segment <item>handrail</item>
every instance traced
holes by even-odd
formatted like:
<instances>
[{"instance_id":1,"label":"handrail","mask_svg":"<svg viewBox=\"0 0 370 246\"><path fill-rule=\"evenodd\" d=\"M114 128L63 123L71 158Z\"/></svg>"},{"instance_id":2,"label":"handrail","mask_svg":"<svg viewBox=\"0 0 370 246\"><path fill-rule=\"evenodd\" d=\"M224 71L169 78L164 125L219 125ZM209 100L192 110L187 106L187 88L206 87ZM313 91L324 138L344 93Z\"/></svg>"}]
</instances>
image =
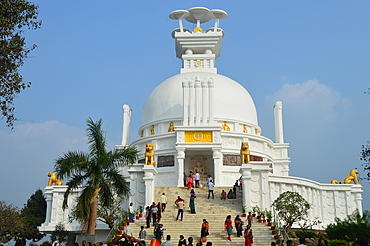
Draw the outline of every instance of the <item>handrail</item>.
<instances>
[{"instance_id":1,"label":"handrail","mask_svg":"<svg viewBox=\"0 0 370 246\"><path fill-rule=\"evenodd\" d=\"M278 213L276 211L274 206L272 206L272 210L274 215L274 222L276 223L281 235L283 236L283 243L280 245L285 245L283 244L289 240L289 238L288 234L284 228L283 224L279 217Z\"/></svg>"}]
</instances>

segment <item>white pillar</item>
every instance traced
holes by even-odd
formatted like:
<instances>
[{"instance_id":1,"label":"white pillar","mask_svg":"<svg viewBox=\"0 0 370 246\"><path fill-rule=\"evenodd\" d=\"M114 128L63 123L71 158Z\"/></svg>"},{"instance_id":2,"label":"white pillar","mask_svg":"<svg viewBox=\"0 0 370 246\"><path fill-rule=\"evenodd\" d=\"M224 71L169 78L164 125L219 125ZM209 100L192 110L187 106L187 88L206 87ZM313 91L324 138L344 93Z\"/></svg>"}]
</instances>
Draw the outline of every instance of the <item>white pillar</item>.
<instances>
[{"instance_id":1,"label":"white pillar","mask_svg":"<svg viewBox=\"0 0 370 246\"><path fill-rule=\"evenodd\" d=\"M176 148L177 150L177 159L178 167L177 171L178 175L178 182L177 187L184 187L183 176L184 168L185 152L185 148Z\"/></svg>"},{"instance_id":2,"label":"white pillar","mask_svg":"<svg viewBox=\"0 0 370 246\"><path fill-rule=\"evenodd\" d=\"M243 189L242 196L242 205L247 207L247 209L251 209L251 201L250 203L251 192L250 188L251 184L251 172L252 168L251 164L242 164L242 165L239 172L241 173L242 177L242 191Z\"/></svg>"},{"instance_id":3,"label":"white pillar","mask_svg":"<svg viewBox=\"0 0 370 246\"><path fill-rule=\"evenodd\" d=\"M191 79L189 82L189 124L190 126L194 126L194 122L195 100L194 96L195 97L194 85L194 81Z\"/></svg>"},{"instance_id":4,"label":"white pillar","mask_svg":"<svg viewBox=\"0 0 370 246\"><path fill-rule=\"evenodd\" d=\"M157 174L158 173L155 167L151 165L144 165L143 169L144 173L145 189L145 206L148 206L152 204L152 202L155 202L154 192L155 182L155 177Z\"/></svg>"},{"instance_id":5,"label":"white pillar","mask_svg":"<svg viewBox=\"0 0 370 246\"><path fill-rule=\"evenodd\" d=\"M269 189L268 176L269 170L261 170L261 174L260 178L261 182L261 191L262 193L261 206L263 210L265 208L269 210L271 205L272 201L270 201L270 194Z\"/></svg>"},{"instance_id":6,"label":"white pillar","mask_svg":"<svg viewBox=\"0 0 370 246\"><path fill-rule=\"evenodd\" d=\"M52 186L48 186L44 189L46 190L45 193L47 205L47 208L45 222L44 221L43 225L49 225L51 222L51 214L52 206L53 192L53 188Z\"/></svg>"},{"instance_id":7,"label":"white pillar","mask_svg":"<svg viewBox=\"0 0 370 246\"><path fill-rule=\"evenodd\" d=\"M203 79L201 83L202 89L202 125L208 125L207 122L207 106L208 100L207 91L208 85L206 79Z\"/></svg>"},{"instance_id":8,"label":"white pillar","mask_svg":"<svg viewBox=\"0 0 370 246\"><path fill-rule=\"evenodd\" d=\"M200 126L201 110L201 83L199 77L196 77L195 80L195 123L196 126Z\"/></svg>"},{"instance_id":9,"label":"white pillar","mask_svg":"<svg viewBox=\"0 0 370 246\"><path fill-rule=\"evenodd\" d=\"M208 81L209 93L209 123L210 125L214 125L213 112L213 94L214 82L212 78L211 77Z\"/></svg>"},{"instance_id":10,"label":"white pillar","mask_svg":"<svg viewBox=\"0 0 370 246\"><path fill-rule=\"evenodd\" d=\"M275 142L278 143L284 143L283 130L282 111L282 101L277 101L274 106L274 114L275 132Z\"/></svg>"},{"instance_id":11,"label":"white pillar","mask_svg":"<svg viewBox=\"0 0 370 246\"><path fill-rule=\"evenodd\" d=\"M213 154L214 172L214 180L215 186L223 186L221 178L222 177L221 173L222 175L221 169L222 171L222 159L221 148L212 148Z\"/></svg>"},{"instance_id":12,"label":"white pillar","mask_svg":"<svg viewBox=\"0 0 370 246\"><path fill-rule=\"evenodd\" d=\"M183 126L188 126L188 119L189 111L188 113L189 107L189 81L188 83L187 79L184 79L182 83L183 91Z\"/></svg>"},{"instance_id":13,"label":"white pillar","mask_svg":"<svg viewBox=\"0 0 370 246\"><path fill-rule=\"evenodd\" d=\"M131 115L131 111L130 107L126 104L124 105L123 106L123 122L122 139L122 145L125 146L129 144L130 126Z\"/></svg>"}]
</instances>

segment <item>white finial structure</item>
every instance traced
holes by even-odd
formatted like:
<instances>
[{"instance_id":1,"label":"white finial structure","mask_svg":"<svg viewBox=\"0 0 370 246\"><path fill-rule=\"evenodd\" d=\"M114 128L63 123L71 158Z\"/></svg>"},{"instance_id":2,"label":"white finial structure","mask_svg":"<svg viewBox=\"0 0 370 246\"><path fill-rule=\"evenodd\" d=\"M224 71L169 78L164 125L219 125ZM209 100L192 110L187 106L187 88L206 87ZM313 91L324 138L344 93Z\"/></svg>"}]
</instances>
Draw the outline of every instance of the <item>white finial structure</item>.
<instances>
[{"instance_id":1,"label":"white finial structure","mask_svg":"<svg viewBox=\"0 0 370 246\"><path fill-rule=\"evenodd\" d=\"M177 20L179 21L179 27L172 32L172 36L175 40L176 46L176 56L183 60L183 67L180 73L201 71L205 72L217 73L217 69L215 67L215 59L220 56L222 41L224 35L223 31L219 27L219 20L229 17L225 11L216 9L210 10L204 7L195 7L187 10L178 10L174 11L169 15L170 19ZM210 21L213 17L215 20L215 26L205 31L201 28L201 24ZM183 26L182 19L186 19L190 23L197 24L193 31L190 31Z\"/></svg>"},{"instance_id":2,"label":"white finial structure","mask_svg":"<svg viewBox=\"0 0 370 246\"><path fill-rule=\"evenodd\" d=\"M130 123L132 111L129 106L125 104L124 106L123 104L123 123L122 140L122 144L123 146L127 146L129 144L130 138Z\"/></svg>"},{"instance_id":3,"label":"white finial structure","mask_svg":"<svg viewBox=\"0 0 370 246\"><path fill-rule=\"evenodd\" d=\"M219 19L226 19L228 16L226 12L222 10L214 9L210 11L211 15L212 13L215 19L214 32L216 32L218 28L219 23Z\"/></svg>"},{"instance_id":4,"label":"white finial structure","mask_svg":"<svg viewBox=\"0 0 370 246\"><path fill-rule=\"evenodd\" d=\"M275 139L276 143L284 143L283 129L282 110L282 101L277 101L274 106L274 113L275 131Z\"/></svg>"},{"instance_id":5,"label":"white finial structure","mask_svg":"<svg viewBox=\"0 0 370 246\"><path fill-rule=\"evenodd\" d=\"M182 24L182 19L187 17L191 14L186 10L175 10L177 11L173 11L169 16L170 19L178 20L179 22L180 32L184 32L183 23Z\"/></svg>"}]
</instances>

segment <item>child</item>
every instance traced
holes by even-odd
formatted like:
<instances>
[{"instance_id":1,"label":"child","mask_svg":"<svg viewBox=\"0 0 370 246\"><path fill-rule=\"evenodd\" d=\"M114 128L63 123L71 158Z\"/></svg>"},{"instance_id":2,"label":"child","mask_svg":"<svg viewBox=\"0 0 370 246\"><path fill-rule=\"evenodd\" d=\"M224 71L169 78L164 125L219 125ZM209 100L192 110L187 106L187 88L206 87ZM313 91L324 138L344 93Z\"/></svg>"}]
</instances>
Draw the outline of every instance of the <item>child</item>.
<instances>
[{"instance_id":1,"label":"child","mask_svg":"<svg viewBox=\"0 0 370 246\"><path fill-rule=\"evenodd\" d=\"M146 232L144 229L144 226L141 226L141 229L139 233L139 239L141 243L145 246Z\"/></svg>"},{"instance_id":2,"label":"child","mask_svg":"<svg viewBox=\"0 0 370 246\"><path fill-rule=\"evenodd\" d=\"M226 200L226 192L223 190L222 189L221 196L221 200Z\"/></svg>"}]
</instances>

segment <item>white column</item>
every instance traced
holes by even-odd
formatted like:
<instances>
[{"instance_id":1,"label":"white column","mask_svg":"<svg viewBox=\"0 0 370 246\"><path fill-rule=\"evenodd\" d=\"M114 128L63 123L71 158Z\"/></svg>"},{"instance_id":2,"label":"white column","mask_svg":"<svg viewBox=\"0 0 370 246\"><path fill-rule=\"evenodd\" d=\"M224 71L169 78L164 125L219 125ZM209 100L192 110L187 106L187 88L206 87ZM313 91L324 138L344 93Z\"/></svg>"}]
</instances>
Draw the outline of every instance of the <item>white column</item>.
<instances>
[{"instance_id":1,"label":"white column","mask_svg":"<svg viewBox=\"0 0 370 246\"><path fill-rule=\"evenodd\" d=\"M184 168L185 152L185 148L176 148L177 150L177 159L178 167L177 171L178 175L178 182L177 187L184 187L183 176Z\"/></svg>"},{"instance_id":2,"label":"white column","mask_svg":"<svg viewBox=\"0 0 370 246\"><path fill-rule=\"evenodd\" d=\"M144 173L144 177L143 178L145 182L145 206L148 206L152 204L152 202L155 202L154 197L155 177L157 175L157 171L155 167L151 165L144 165L143 169Z\"/></svg>"},{"instance_id":3,"label":"white column","mask_svg":"<svg viewBox=\"0 0 370 246\"><path fill-rule=\"evenodd\" d=\"M261 189L262 195L261 204L262 209L266 208L269 209L272 202L271 200L270 202L270 197L268 179L268 174L269 170L261 170L260 174L261 174L260 178L261 182Z\"/></svg>"},{"instance_id":4,"label":"white column","mask_svg":"<svg viewBox=\"0 0 370 246\"><path fill-rule=\"evenodd\" d=\"M194 125L198 126L200 125L201 111L201 83L199 77L196 77L195 80L195 120L196 124Z\"/></svg>"},{"instance_id":5,"label":"white column","mask_svg":"<svg viewBox=\"0 0 370 246\"><path fill-rule=\"evenodd\" d=\"M278 143L284 143L283 130L282 111L282 101L277 101L274 106L274 114L275 132L275 142Z\"/></svg>"},{"instance_id":6,"label":"white column","mask_svg":"<svg viewBox=\"0 0 370 246\"><path fill-rule=\"evenodd\" d=\"M242 177L242 190L243 188L242 197L242 205L248 207L246 208L251 209L251 205L252 205L250 201L251 193L250 187L251 185L251 172L252 168L251 164L242 164L242 165L239 172L241 173Z\"/></svg>"},{"instance_id":7,"label":"white column","mask_svg":"<svg viewBox=\"0 0 370 246\"><path fill-rule=\"evenodd\" d=\"M214 82L212 78L211 77L208 81L209 95L209 123L210 125L214 125L213 112L213 94Z\"/></svg>"},{"instance_id":8,"label":"white column","mask_svg":"<svg viewBox=\"0 0 370 246\"><path fill-rule=\"evenodd\" d=\"M207 122L207 108L208 98L207 91L208 85L206 79L203 79L201 83L202 89L202 125L208 125Z\"/></svg>"},{"instance_id":9,"label":"white column","mask_svg":"<svg viewBox=\"0 0 370 246\"><path fill-rule=\"evenodd\" d=\"M183 126L188 126L188 122L189 98L189 81L188 83L187 79L184 79L182 83L183 91Z\"/></svg>"},{"instance_id":10,"label":"white column","mask_svg":"<svg viewBox=\"0 0 370 246\"><path fill-rule=\"evenodd\" d=\"M53 192L53 188L52 186L48 186L44 189L46 190L45 193L47 205L46 218L44 224L43 222L43 226L48 226L51 221L51 214L52 206Z\"/></svg>"},{"instance_id":11,"label":"white column","mask_svg":"<svg viewBox=\"0 0 370 246\"><path fill-rule=\"evenodd\" d=\"M123 122L122 139L122 145L125 146L129 144L130 126L131 115L131 111L130 107L126 104L124 105L123 106Z\"/></svg>"},{"instance_id":12,"label":"white column","mask_svg":"<svg viewBox=\"0 0 370 246\"><path fill-rule=\"evenodd\" d=\"M194 96L195 97L194 85L194 81L191 79L189 82L189 124L190 126L194 126L194 122L195 100Z\"/></svg>"},{"instance_id":13,"label":"white column","mask_svg":"<svg viewBox=\"0 0 370 246\"><path fill-rule=\"evenodd\" d=\"M214 180L215 186L219 186L223 185L221 180L222 174L221 169L222 171L222 159L221 148L212 148L213 152L214 171Z\"/></svg>"},{"instance_id":14,"label":"white column","mask_svg":"<svg viewBox=\"0 0 370 246\"><path fill-rule=\"evenodd\" d=\"M362 190L360 189L361 191L357 192L355 196L356 207L362 216L363 211L362 208L362 200L363 200L362 196L360 192L362 192Z\"/></svg>"}]
</instances>

